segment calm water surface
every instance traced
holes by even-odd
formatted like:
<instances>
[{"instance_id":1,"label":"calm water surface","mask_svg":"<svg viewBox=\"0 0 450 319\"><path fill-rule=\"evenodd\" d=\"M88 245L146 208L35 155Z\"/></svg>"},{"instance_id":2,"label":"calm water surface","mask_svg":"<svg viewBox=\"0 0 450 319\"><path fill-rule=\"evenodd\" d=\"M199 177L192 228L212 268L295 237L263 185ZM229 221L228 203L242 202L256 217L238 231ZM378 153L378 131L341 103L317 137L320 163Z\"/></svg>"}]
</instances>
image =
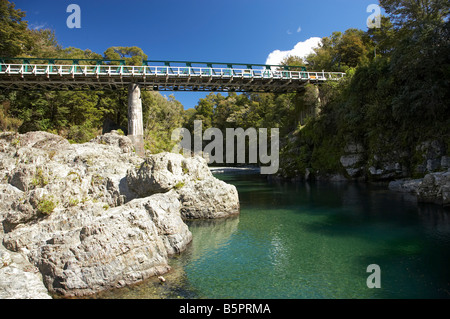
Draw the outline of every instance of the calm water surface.
<instances>
[{"instance_id":1,"label":"calm water surface","mask_svg":"<svg viewBox=\"0 0 450 319\"><path fill-rule=\"evenodd\" d=\"M241 213L239 217L224 220L206 221L193 221L188 223L194 239L186 251L171 260L172 271L165 275L166 283L162 285L154 278L141 284L101 294L96 298L319 298L450 298L450 211L437 205L425 204L418 205L413 197L390 192L383 187L344 183L307 183L269 182L259 175L237 174L217 174L218 178L233 184L238 188L241 205ZM369 274L365 271L369 264L378 264L381 269L381 289L369 289L365 283Z\"/></svg>"}]
</instances>

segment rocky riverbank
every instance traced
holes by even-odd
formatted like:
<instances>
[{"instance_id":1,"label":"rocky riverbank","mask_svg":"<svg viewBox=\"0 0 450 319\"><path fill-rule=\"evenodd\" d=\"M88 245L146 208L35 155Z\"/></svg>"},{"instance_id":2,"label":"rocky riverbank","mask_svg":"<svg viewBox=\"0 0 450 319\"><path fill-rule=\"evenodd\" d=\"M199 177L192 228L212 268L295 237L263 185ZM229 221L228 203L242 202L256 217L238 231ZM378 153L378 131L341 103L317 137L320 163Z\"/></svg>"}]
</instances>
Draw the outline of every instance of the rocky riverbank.
<instances>
[{"instance_id":1,"label":"rocky riverbank","mask_svg":"<svg viewBox=\"0 0 450 319\"><path fill-rule=\"evenodd\" d=\"M270 176L270 178L297 181L308 181L312 180L338 182L365 182L389 185L390 190L414 194L419 202L434 203L449 207L450 173L450 157L446 143L436 140L421 142L411 149L390 151L393 146L384 141L369 147L357 142L350 142L338 147L333 155L325 159L321 158L309 164L317 164L316 168L304 168L301 158L305 158L305 149L295 145L296 137L292 137L290 143L285 146L284 156L281 160L280 170L277 176ZM321 170L320 166L328 169Z\"/></svg>"},{"instance_id":2,"label":"rocky riverbank","mask_svg":"<svg viewBox=\"0 0 450 319\"><path fill-rule=\"evenodd\" d=\"M416 196L419 202L432 203L442 205L445 207L450 207L450 169L446 172L439 172L427 174L423 179L406 179L396 180L389 183L389 189L400 192L412 194Z\"/></svg>"},{"instance_id":3,"label":"rocky riverbank","mask_svg":"<svg viewBox=\"0 0 450 319\"><path fill-rule=\"evenodd\" d=\"M54 294L65 296L80 296L135 283L171 270L168 264L169 256L182 252L192 240L192 235L183 220L194 218L221 218L239 213L239 200L236 188L213 177L204 160L200 157L186 158L178 154L162 153L141 158L135 155L131 140L114 132L103 135L86 144L71 144L60 136L42 132L31 132L26 134L2 133L0 137L0 235L2 242L0 249L0 298L49 298Z\"/></svg>"}]
</instances>

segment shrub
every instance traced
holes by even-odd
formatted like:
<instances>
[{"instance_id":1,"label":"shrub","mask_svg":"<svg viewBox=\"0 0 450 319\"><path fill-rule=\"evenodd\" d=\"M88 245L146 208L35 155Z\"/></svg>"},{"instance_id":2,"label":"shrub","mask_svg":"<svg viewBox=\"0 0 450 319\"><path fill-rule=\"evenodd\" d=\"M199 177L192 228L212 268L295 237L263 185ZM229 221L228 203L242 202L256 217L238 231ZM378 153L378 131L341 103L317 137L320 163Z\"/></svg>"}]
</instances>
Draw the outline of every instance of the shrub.
<instances>
[{"instance_id":1,"label":"shrub","mask_svg":"<svg viewBox=\"0 0 450 319\"><path fill-rule=\"evenodd\" d=\"M36 172L34 177L33 178L31 183L35 188L38 187L43 187L47 185L48 185L49 181L47 176L44 175L42 168L38 167L40 168L36 168Z\"/></svg>"},{"instance_id":2,"label":"shrub","mask_svg":"<svg viewBox=\"0 0 450 319\"><path fill-rule=\"evenodd\" d=\"M37 208L38 212L45 215L50 215L54 210L56 208L57 204L54 200L53 196L48 196L50 197L43 197L39 202Z\"/></svg>"},{"instance_id":3,"label":"shrub","mask_svg":"<svg viewBox=\"0 0 450 319\"><path fill-rule=\"evenodd\" d=\"M69 201L69 205L70 207L77 206L79 204L79 200L75 198L71 198Z\"/></svg>"},{"instance_id":4,"label":"shrub","mask_svg":"<svg viewBox=\"0 0 450 319\"><path fill-rule=\"evenodd\" d=\"M179 182L174 186L174 190L175 189L177 190L182 188L183 186L184 188L185 183L183 182Z\"/></svg>"}]
</instances>

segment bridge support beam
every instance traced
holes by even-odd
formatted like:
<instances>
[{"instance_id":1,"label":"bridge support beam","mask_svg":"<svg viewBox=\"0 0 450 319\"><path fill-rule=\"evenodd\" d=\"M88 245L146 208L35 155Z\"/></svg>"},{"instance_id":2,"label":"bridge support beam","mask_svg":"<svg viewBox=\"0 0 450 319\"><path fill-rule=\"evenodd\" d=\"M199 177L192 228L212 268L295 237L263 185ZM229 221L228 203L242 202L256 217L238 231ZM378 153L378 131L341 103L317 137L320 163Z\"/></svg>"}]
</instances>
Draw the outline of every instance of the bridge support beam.
<instances>
[{"instance_id":1,"label":"bridge support beam","mask_svg":"<svg viewBox=\"0 0 450 319\"><path fill-rule=\"evenodd\" d=\"M145 156L143 134L144 136L143 123L142 102L140 88L138 84L134 83L130 83L128 87L128 136L134 144L136 154L140 156Z\"/></svg>"}]
</instances>

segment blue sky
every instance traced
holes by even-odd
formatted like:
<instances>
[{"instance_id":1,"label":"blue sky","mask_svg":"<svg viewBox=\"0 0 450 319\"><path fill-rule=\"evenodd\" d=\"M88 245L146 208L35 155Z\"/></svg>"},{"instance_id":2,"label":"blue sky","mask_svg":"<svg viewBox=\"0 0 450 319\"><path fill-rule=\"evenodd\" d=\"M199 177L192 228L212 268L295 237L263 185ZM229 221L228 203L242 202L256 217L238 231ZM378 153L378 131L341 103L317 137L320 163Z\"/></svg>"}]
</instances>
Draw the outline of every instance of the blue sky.
<instances>
[{"instance_id":1,"label":"blue sky","mask_svg":"<svg viewBox=\"0 0 450 319\"><path fill-rule=\"evenodd\" d=\"M110 46L137 46L143 49L150 59L161 60L173 60L257 63L266 63L269 54L276 50L285 51L292 50L299 42L303 42L311 38L329 36L334 31L344 31L349 28L367 29L366 21L370 14L365 11L369 4L378 4L378 0L221 0L184 0L127 0L13 0L17 8L26 11L30 28L49 28L55 31L58 42L64 47L72 46L82 49L88 49L101 54ZM70 14L66 12L67 6L72 3L81 6L81 29L69 29L65 22ZM194 107L205 93L177 92L174 96L187 108Z\"/></svg>"}]
</instances>

